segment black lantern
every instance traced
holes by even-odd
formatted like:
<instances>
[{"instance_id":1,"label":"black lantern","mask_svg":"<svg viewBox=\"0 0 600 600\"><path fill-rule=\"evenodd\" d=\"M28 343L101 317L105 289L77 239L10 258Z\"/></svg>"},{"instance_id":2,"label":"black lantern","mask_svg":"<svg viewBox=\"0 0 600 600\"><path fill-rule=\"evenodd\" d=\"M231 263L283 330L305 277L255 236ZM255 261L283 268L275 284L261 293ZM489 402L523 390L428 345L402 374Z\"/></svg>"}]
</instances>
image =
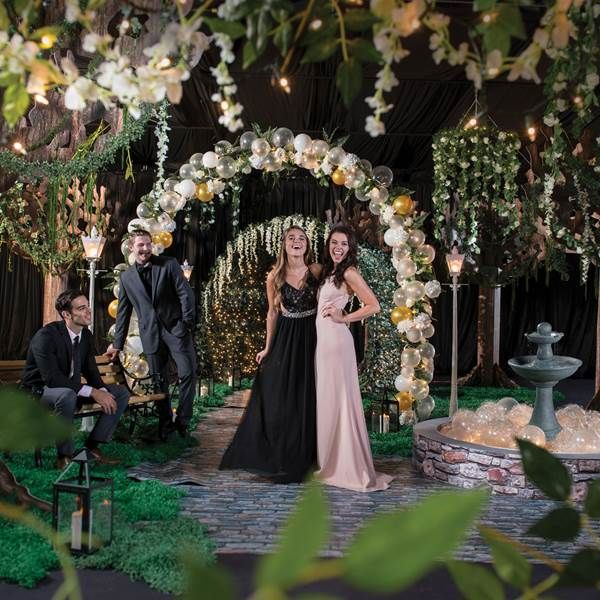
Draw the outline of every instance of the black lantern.
<instances>
[{"instance_id":1,"label":"black lantern","mask_svg":"<svg viewBox=\"0 0 600 600\"><path fill-rule=\"evenodd\" d=\"M383 388L379 396L378 400L374 401L372 405L371 418L371 430L376 433L381 433L398 432L400 428L399 417L399 404L394 395L388 388Z\"/></svg>"},{"instance_id":2,"label":"black lantern","mask_svg":"<svg viewBox=\"0 0 600 600\"><path fill-rule=\"evenodd\" d=\"M241 389L242 385L241 383L242 379L242 373L241 369L238 365L232 364L228 376L228 385L232 388L232 392L233 391Z\"/></svg>"},{"instance_id":3,"label":"black lantern","mask_svg":"<svg viewBox=\"0 0 600 600\"><path fill-rule=\"evenodd\" d=\"M103 546L110 544L112 538L113 516L113 492L114 488L112 479L90 475L90 463L94 461L94 457L86 448L75 455L72 461L53 484L53 528L65 538L73 554L91 554Z\"/></svg>"},{"instance_id":4,"label":"black lantern","mask_svg":"<svg viewBox=\"0 0 600 600\"><path fill-rule=\"evenodd\" d=\"M200 397L211 396L214 394L214 377L201 377L198 381L198 394Z\"/></svg>"}]
</instances>

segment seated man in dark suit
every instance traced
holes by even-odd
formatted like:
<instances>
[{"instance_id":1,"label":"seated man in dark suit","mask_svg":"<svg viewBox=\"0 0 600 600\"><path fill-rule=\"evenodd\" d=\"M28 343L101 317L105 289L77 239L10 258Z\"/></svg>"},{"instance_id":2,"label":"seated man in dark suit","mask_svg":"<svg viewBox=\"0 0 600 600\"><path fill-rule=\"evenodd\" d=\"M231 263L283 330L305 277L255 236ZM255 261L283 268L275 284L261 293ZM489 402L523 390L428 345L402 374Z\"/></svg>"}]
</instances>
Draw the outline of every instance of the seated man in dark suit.
<instances>
[{"instance_id":1,"label":"seated man in dark suit","mask_svg":"<svg viewBox=\"0 0 600 600\"><path fill-rule=\"evenodd\" d=\"M36 332L30 343L21 384L22 388L40 396L42 402L61 416L71 421L77 408L86 402L95 402L101 406L103 412L84 444L99 463L118 463L106 457L98 449L98 443L109 441L121 415L128 405L129 391L122 385L104 385L96 364L93 337L87 326L91 324L91 312L87 297L80 290L67 290L58 296L55 306L62 319L48 324ZM57 468L63 468L68 464L73 453L73 442L69 439L57 443ZM80 382L83 374L87 384Z\"/></svg>"}]
</instances>

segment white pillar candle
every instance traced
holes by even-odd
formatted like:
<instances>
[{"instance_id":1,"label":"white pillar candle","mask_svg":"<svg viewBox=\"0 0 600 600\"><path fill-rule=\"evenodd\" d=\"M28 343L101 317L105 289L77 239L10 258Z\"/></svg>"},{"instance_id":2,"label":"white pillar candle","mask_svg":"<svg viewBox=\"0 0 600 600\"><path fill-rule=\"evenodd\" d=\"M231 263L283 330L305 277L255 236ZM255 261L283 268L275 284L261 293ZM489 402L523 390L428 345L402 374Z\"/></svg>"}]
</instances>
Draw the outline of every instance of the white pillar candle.
<instances>
[{"instance_id":1,"label":"white pillar candle","mask_svg":"<svg viewBox=\"0 0 600 600\"><path fill-rule=\"evenodd\" d=\"M81 550L82 526L82 517L83 515L81 510L72 513L71 526L71 549L76 550Z\"/></svg>"},{"instance_id":2,"label":"white pillar candle","mask_svg":"<svg viewBox=\"0 0 600 600\"><path fill-rule=\"evenodd\" d=\"M233 387L233 374L229 374L228 379L228 386Z\"/></svg>"},{"instance_id":3,"label":"white pillar candle","mask_svg":"<svg viewBox=\"0 0 600 600\"><path fill-rule=\"evenodd\" d=\"M389 415L385 414L383 416L383 423L382 432L384 433L388 433L389 431L390 418Z\"/></svg>"},{"instance_id":4,"label":"white pillar candle","mask_svg":"<svg viewBox=\"0 0 600 600\"><path fill-rule=\"evenodd\" d=\"M200 388L200 395L201 397L209 395L208 394L208 387L206 384L202 384Z\"/></svg>"}]
</instances>

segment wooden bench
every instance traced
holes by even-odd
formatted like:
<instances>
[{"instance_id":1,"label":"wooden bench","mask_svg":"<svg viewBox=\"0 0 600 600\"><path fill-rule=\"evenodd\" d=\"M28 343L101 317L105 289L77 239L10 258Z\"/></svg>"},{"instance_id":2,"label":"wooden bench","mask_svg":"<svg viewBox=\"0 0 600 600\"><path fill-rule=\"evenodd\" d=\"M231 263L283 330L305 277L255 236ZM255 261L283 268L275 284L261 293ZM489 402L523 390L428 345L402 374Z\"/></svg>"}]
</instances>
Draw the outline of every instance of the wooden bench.
<instances>
[{"instance_id":1,"label":"wooden bench","mask_svg":"<svg viewBox=\"0 0 600 600\"><path fill-rule=\"evenodd\" d=\"M129 429L131 435L135 427L137 415L141 410L158 401L166 399L167 395L163 393L156 393L142 394L132 391L136 384L141 381L150 380L150 377L137 378L128 373L120 362L113 362L105 355L96 356L96 363L101 374L102 380L105 384L118 384L126 386L130 393L128 409L131 413L131 419ZM18 385L20 381L26 360L6 360L0 362L0 385ZM102 414L102 409L96 402L89 402L82 405L74 414L75 419ZM36 452L36 464L40 464L41 458L39 452Z\"/></svg>"}]
</instances>

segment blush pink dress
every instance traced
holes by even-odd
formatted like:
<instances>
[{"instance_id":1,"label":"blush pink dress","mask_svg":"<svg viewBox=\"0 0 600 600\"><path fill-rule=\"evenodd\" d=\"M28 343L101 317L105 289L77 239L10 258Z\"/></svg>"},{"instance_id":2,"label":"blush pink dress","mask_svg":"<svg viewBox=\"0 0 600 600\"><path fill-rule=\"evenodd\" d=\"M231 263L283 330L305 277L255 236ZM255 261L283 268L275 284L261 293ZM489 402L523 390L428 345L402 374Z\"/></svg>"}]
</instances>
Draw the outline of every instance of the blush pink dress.
<instances>
[{"instance_id":1,"label":"blush pink dress","mask_svg":"<svg viewBox=\"0 0 600 600\"><path fill-rule=\"evenodd\" d=\"M342 310L350 298L344 283L339 290L330 277L320 289L316 320L317 340L315 359L317 414L317 449L319 469L314 476L324 483L356 491L370 492L386 489L393 477L375 472L365 420L359 385L356 357L352 335L347 325L322 317L321 313L324 306L332 304Z\"/></svg>"}]
</instances>

